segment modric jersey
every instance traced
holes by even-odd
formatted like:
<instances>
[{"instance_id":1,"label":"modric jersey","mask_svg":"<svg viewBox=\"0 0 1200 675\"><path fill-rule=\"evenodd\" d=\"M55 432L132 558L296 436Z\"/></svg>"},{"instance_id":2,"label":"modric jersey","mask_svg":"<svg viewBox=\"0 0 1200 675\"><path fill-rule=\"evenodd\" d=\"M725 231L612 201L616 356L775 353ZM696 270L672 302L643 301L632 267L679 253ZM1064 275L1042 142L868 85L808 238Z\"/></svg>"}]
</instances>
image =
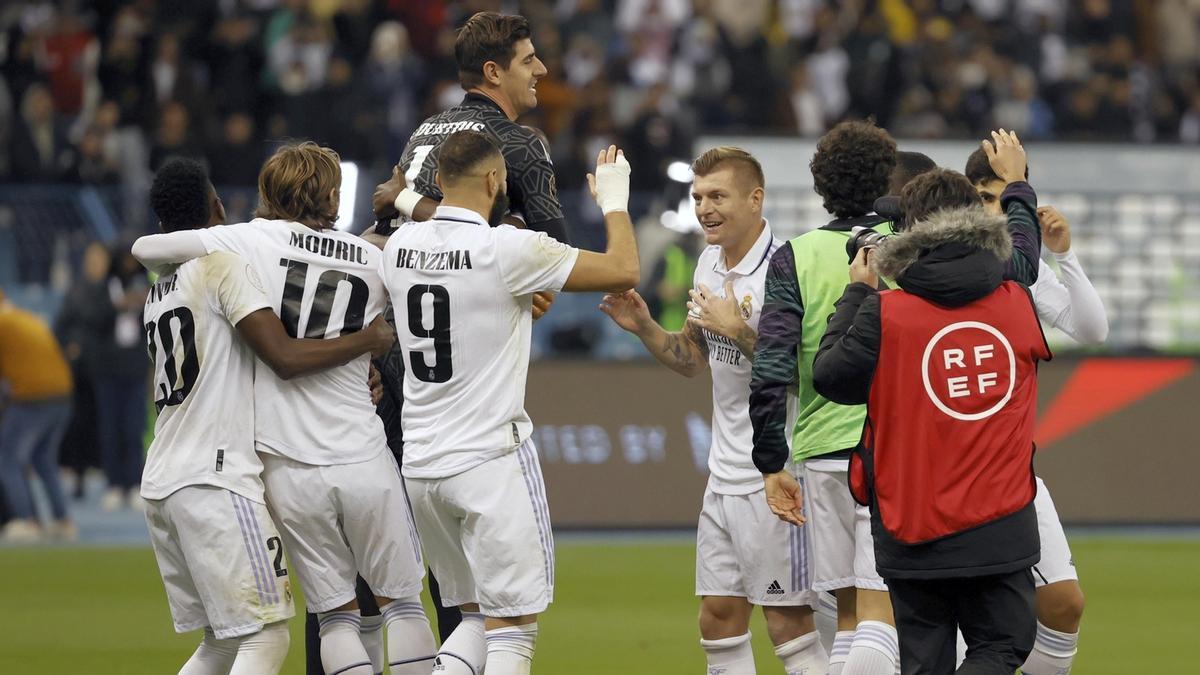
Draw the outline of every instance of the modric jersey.
<instances>
[{"instance_id":1,"label":"modric jersey","mask_svg":"<svg viewBox=\"0 0 1200 675\"><path fill-rule=\"evenodd\" d=\"M208 252L227 250L243 256L263 280L271 304L291 336L318 339L332 338L360 330L382 312L387 298L379 274L380 250L351 234L331 229L317 231L295 222L256 219L248 223L198 230ZM367 384L370 356L365 354L347 364L285 382L266 366L259 366L255 380L256 422L256 445L260 451L315 465L345 464L369 460L387 448L382 423L376 415Z\"/></svg>"}]
</instances>

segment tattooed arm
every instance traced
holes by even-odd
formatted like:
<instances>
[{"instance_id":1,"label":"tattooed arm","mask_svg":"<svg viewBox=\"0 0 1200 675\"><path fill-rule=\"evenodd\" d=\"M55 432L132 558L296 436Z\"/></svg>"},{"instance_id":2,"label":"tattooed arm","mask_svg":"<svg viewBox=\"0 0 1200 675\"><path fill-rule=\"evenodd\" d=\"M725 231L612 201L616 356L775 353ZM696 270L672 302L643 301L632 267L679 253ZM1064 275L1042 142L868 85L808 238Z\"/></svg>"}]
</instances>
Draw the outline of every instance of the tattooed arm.
<instances>
[{"instance_id":1,"label":"tattooed arm","mask_svg":"<svg viewBox=\"0 0 1200 675\"><path fill-rule=\"evenodd\" d=\"M687 377L693 377L704 371L708 364L708 351L707 342L699 326L692 321L686 322L683 332L667 332L651 317L644 301L636 291L628 291L624 293L606 295L600 307L620 327L637 335L650 353L662 364Z\"/></svg>"}]
</instances>

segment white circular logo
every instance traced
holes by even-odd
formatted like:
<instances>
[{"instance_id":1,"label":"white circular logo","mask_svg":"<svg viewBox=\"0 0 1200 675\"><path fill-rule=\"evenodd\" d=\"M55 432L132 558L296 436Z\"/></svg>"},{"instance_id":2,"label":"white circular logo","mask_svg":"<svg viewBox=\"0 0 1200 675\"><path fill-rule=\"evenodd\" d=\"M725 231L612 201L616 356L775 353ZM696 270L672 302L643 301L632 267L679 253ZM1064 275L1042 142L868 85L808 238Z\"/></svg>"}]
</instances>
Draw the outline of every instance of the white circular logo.
<instances>
[{"instance_id":1,"label":"white circular logo","mask_svg":"<svg viewBox=\"0 0 1200 675\"><path fill-rule=\"evenodd\" d=\"M990 417L1004 407L1011 398L1015 386L1016 362L1011 344L999 330L989 324L973 321L965 321L951 324L941 329L931 338L924 351L922 362L922 373L924 388L931 401L945 414L962 421L974 421ZM998 353L997 346L1003 347L1003 355ZM1004 396L998 398L1000 390L1005 390Z\"/></svg>"}]
</instances>

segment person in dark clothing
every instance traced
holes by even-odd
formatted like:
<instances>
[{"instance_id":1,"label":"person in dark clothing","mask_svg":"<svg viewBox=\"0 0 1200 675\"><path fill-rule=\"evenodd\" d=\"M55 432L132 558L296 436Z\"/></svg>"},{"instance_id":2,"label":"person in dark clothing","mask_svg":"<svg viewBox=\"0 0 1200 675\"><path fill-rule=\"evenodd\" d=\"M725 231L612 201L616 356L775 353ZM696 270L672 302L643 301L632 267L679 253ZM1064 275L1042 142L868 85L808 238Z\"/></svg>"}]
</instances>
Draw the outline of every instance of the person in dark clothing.
<instances>
[{"instance_id":1,"label":"person in dark clothing","mask_svg":"<svg viewBox=\"0 0 1200 675\"><path fill-rule=\"evenodd\" d=\"M60 464L75 474L75 498L82 498L84 491L84 474L87 468L101 466L101 458L96 396L93 380L100 364L100 346L109 338L104 309L111 303L108 293L107 280L110 264L110 254L103 244L92 242L84 251L81 275L67 292L55 325L55 331L70 365L74 382L73 413L60 450Z\"/></svg>"},{"instance_id":2,"label":"person in dark clothing","mask_svg":"<svg viewBox=\"0 0 1200 675\"><path fill-rule=\"evenodd\" d=\"M874 248L861 249L850 268L850 280L829 322L813 364L813 385L819 393L838 404L867 404L867 417L862 440L851 456L850 485L855 501L870 507L877 570L891 591L900 640L901 668L905 675L960 673L1008 675L1022 665L1033 646L1036 630L1032 565L1038 561L1040 546L1033 500L1035 486L1032 468L1037 362L1051 358L1027 287L1006 279L1006 266L1013 258L1013 238L1004 219L986 214L970 181L956 172L938 169L914 178L901 192L901 207L911 228ZM955 629L960 628L968 646L966 660L955 672ZM1011 154L1017 139L1001 132L997 144ZM877 291L880 276L894 280L899 289Z\"/></svg>"},{"instance_id":3,"label":"person in dark clothing","mask_svg":"<svg viewBox=\"0 0 1200 675\"><path fill-rule=\"evenodd\" d=\"M149 285L141 265L129 254L127 246L120 246L113 258L113 263L103 289L96 297L98 305L92 309L91 326L100 333L100 341L96 346L92 375L95 390L103 466L110 487L102 500L102 508L114 511L125 503L136 506L144 459L144 435L148 414L147 402L149 365L145 355L142 312Z\"/></svg>"}]
</instances>

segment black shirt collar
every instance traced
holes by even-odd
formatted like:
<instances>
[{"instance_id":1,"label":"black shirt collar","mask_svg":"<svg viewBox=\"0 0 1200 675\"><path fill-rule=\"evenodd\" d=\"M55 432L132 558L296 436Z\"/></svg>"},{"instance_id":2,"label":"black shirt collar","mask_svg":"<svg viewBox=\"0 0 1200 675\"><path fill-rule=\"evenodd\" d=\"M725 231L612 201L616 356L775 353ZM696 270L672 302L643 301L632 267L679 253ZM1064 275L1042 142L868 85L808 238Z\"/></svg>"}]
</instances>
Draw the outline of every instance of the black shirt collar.
<instances>
[{"instance_id":1,"label":"black shirt collar","mask_svg":"<svg viewBox=\"0 0 1200 675\"><path fill-rule=\"evenodd\" d=\"M498 104L492 99L484 95L474 92L468 92L463 100L463 105L467 105L487 107L491 107L502 115L507 116Z\"/></svg>"},{"instance_id":2,"label":"black shirt collar","mask_svg":"<svg viewBox=\"0 0 1200 675\"><path fill-rule=\"evenodd\" d=\"M825 230L844 232L850 232L852 228L860 226L865 227L873 227L881 223L888 222L888 218L872 213L861 216L834 220L819 228Z\"/></svg>"}]
</instances>

